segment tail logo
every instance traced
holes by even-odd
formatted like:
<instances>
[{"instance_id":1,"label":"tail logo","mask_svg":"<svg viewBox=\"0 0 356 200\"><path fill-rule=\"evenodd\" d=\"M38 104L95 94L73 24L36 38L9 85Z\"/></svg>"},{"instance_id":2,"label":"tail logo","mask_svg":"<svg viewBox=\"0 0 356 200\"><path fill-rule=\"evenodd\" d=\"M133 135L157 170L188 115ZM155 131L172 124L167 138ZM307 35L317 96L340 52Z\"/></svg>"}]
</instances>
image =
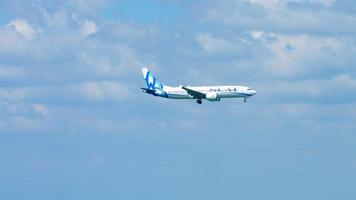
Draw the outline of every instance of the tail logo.
<instances>
[{"instance_id":1,"label":"tail logo","mask_svg":"<svg viewBox=\"0 0 356 200\"><path fill-rule=\"evenodd\" d=\"M161 90L163 89L163 85L158 81L157 80L152 74L149 70L146 75L146 76L145 80L148 88L153 90L157 89Z\"/></svg>"},{"instance_id":2,"label":"tail logo","mask_svg":"<svg viewBox=\"0 0 356 200\"><path fill-rule=\"evenodd\" d=\"M155 96L166 97L167 99L168 95L163 89L165 87L159 82L147 68L142 68L142 71L146 85L148 90L143 90L147 93L151 94Z\"/></svg>"}]
</instances>

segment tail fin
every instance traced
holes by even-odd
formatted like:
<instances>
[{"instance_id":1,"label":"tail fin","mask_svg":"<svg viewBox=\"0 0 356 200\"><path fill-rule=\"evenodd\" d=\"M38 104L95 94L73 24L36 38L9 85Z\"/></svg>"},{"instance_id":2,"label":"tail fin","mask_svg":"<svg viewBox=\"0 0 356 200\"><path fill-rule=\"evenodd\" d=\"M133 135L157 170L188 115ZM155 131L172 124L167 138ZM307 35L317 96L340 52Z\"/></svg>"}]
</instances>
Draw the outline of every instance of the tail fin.
<instances>
[{"instance_id":1,"label":"tail fin","mask_svg":"<svg viewBox=\"0 0 356 200\"><path fill-rule=\"evenodd\" d=\"M144 79L146 83L148 89L153 90L157 90L155 89L162 90L163 88L163 84L161 84L147 68L142 68L142 71Z\"/></svg>"}]
</instances>

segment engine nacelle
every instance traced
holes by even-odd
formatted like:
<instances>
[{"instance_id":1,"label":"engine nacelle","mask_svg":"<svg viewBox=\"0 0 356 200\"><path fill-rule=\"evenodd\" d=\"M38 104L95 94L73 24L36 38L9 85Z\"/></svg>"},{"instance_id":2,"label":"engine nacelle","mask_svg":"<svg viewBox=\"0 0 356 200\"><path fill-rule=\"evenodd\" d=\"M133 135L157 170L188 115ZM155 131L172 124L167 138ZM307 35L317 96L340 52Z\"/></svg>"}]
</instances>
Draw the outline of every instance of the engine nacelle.
<instances>
[{"instance_id":1,"label":"engine nacelle","mask_svg":"<svg viewBox=\"0 0 356 200\"><path fill-rule=\"evenodd\" d=\"M220 98L218 96L216 92L208 92L206 95L206 99L210 101L220 101Z\"/></svg>"}]
</instances>

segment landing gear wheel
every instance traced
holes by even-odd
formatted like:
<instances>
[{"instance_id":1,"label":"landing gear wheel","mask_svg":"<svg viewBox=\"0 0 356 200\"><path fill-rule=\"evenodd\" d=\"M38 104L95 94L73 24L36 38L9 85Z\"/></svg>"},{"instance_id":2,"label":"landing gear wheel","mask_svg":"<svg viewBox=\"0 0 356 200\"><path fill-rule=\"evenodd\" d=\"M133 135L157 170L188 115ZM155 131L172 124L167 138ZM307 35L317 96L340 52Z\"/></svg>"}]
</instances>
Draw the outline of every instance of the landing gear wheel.
<instances>
[{"instance_id":1,"label":"landing gear wheel","mask_svg":"<svg viewBox=\"0 0 356 200\"><path fill-rule=\"evenodd\" d=\"M197 101L195 101L199 104L202 104L202 100L201 99L197 99Z\"/></svg>"},{"instance_id":2,"label":"landing gear wheel","mask_svg":"<svg viewBox=\"0 0 356 200\"><path fill-rule=\"evenodd\" d=\"M248 101L247 100L247 98L244 98L244 102Z\"/></svg>"}]
</instances>

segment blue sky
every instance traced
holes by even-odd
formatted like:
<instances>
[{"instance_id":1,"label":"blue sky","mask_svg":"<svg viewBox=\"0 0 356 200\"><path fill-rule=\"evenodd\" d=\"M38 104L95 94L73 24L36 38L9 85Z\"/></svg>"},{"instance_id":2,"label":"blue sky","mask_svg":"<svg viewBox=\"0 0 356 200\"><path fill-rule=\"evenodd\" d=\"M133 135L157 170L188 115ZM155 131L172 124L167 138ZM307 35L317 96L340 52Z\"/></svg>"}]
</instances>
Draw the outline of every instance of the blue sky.
<instances>
[{"instance_id":1,"label":"blue sky","mask_svg":"<svg viewBox=\"0 0 356 200\"><path fill-rule=\"evenodd\" d=\"M356 157L354 153L356 149L356 58L356 3L345 0L259 0L183 1L169 0L127 1L95 0L41 1L1 0L0 6L0 194L6 199L247 199L355 199ZM224 100L218 103L205 103L198 105L193 101L179 101L157 98L143 94L139 89L144 83L139 69L148 64L160 81L168 85L184 84L197 85L232 84L247 85L257 90L258 94L245 103L240 100Z\"/></svg>"}]
</instances>

